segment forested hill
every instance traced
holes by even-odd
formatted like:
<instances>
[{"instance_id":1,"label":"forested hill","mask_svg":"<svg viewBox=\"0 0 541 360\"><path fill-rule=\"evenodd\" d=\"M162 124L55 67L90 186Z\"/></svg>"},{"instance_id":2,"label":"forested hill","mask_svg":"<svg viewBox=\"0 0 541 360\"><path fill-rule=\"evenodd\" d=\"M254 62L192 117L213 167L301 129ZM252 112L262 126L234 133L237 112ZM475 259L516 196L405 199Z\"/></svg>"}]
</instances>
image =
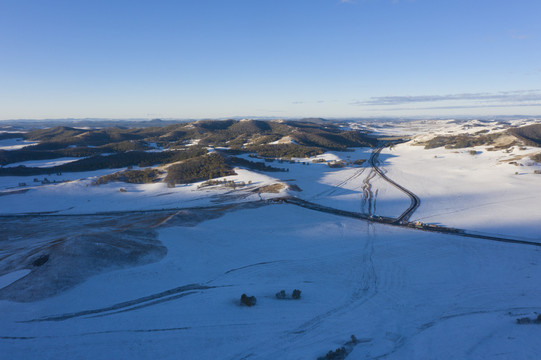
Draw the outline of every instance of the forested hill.
<instances>
[{"instance_id":1,"label":"forested hill","mask_svg":"<svg viewBox=\"0 0 541 360\"><path fill-rule=\"evenodd\" d=\"M5 138L18 137L36 144L16 150L0 150L0 166L32 160L54 159L66 157L75 157L81 160L49 169L57 172L70 171L93 170L100 168L112 168L120 166L144 166L167 163L198 156L206 152L205 147L222 147L237 153L252 153L267 157L280 158L303 157L320 154L327 150L346 150L352 147L373 147L376 143L376 139L360 131L342 129L338 124L286 121L235 120L215 121L206 120L162 126L135 128L112 127L92 129L63 126L34 130L26 133L6 134ZM48 170L22 167L0 169L0 175L26 175L43 173Z\"/></svg>"},{"instance_id":2,"label":"forested hill","mask_svg":"<svg viewBox=\"0 0 541 360\"><path fill-rule=\"evenodd\" d=\"M49 147L55 146L59 147L65 144L84 146L102 146L121 143L142 141L155 143L162 147L166 147L182 145L188 142L199 141L202 145L225 146L241 148L243 144L267 144L287 136L300 145L321 147L329 149L342 150L348 147L371 146L375 145L375 139L357 131L343 130L335 124L319 124L307 122L281 121L240 120L229 120L219 121L205 120L200 121L158 127L136 128L125 128L115 127L100 129L84 129L61 126L36 130L23 134L26 140L40 142L43 148L47 143Z\"/></svg>"}]
</instances>

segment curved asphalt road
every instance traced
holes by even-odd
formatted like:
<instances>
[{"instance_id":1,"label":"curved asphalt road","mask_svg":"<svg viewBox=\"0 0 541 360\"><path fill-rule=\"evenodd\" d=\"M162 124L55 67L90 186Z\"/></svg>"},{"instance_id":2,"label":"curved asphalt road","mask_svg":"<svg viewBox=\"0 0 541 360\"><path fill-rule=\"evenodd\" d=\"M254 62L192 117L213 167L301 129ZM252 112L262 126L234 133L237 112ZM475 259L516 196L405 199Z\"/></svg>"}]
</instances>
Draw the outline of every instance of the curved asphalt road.
<instances>
[{"instance_id":1,"label":"curved asphalt road","mask_svg":"<svg viewBox=\"0 0 541 360\"><path fill-rule=\"evenodd\" d=\"M410 206L396 219L397 223L407 222L411 216L416 210L420 205L421 201L419 197L412 192L400 185L395 182L389 178L378 168L377 163L379 155L383 148L384 147L380 147L374 150L370 158L370 164L376 173L378 174L385 180L397 188L405 193L410 198L411 202Z\"/></svg>"}]
</instances>

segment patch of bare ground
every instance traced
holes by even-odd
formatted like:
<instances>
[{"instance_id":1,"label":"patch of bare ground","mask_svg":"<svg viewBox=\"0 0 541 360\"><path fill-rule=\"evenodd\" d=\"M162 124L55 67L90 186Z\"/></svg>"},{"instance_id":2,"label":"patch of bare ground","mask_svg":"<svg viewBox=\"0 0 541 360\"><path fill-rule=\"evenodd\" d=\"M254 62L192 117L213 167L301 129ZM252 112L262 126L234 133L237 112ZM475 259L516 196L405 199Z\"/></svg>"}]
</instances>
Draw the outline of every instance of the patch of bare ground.
<instances>
[{"instance_id":1,"label":"patch of bare ground","mask_svg":"<svg viewBox=\"0 0 541 360\"><path fill-rule=\"evenodd\" d=\"M260 193L278 193L285 188L285 184L281 183L276 183L274 184L268 185L260 187L256 189L255 188L255 192Z\"/></svg>"},{"instance_id":2,"label":"patch of bare ground","mask_svg":"<svg viewBox=\"0 0 541 360\"><path fill-rule=\"evenodd\" d=\"M493 147L497 149L505 149L519 144L519 140L516 136L507 134L503 134L493 140Z\"/></svg>"},{"instance_id":3,"label":"patch of bare ground","mask_svg":"<svg viewBox=\"0 0 541 360\"><path fill-rule=\"evenodd\" d=\"M499 163L509 163L516 162L528 157L535 161L536 156L541 156L541 153L527 153L529 154L517 155L516 155L511 158L507 159L499 160Z\"/></svg>"}]
</instances>

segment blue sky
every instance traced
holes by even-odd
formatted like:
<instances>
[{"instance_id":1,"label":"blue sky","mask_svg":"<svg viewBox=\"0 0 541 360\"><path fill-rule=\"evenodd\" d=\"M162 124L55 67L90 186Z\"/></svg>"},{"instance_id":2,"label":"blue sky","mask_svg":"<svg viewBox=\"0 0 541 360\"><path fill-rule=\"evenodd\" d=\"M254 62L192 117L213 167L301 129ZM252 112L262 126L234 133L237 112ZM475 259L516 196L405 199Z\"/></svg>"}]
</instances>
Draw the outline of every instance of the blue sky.
<instances>
[{"instance_id":1,"label":"blue sky","mask_svg":"<svg viewBox=\"0 0 541 360\"><path fill-rule=\"evenodd\" d=\"M0 0L0 119L35 118L217 118L238 116L301 117L437 116L472 115L541 114L541 0L531 0L186 0L169 1L75 0Z\"/></svg>"}]
</instances>

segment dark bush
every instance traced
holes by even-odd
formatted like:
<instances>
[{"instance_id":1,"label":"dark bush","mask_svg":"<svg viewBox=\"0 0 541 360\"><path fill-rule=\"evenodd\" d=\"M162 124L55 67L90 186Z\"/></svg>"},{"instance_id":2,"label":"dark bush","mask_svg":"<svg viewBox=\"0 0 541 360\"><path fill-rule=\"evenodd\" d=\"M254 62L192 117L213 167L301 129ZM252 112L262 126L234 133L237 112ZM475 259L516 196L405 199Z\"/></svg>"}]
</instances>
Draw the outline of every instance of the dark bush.
<instances>
[{"instance_id":1,"label":"dark bush","mask_svg":"<svg viewBox=\"0 0 541 360\"><path fill-rule=\"evenodd\" d=\"M247 296L246 294L242 294L240 299L241 305L245 305L250 307L256 305L256 300L255 296Z\"/></svg>"},{"instance_id":2,"label":"dark bush","mask_svg":"<svg viewBox=\"0 0 541 360\"><path fill-rule=\"evenodd\" d=\"M340 347L342 348L338 348L334 351L329 351L326 355L325 357L321 357L317 359L319 360L341 360L345 359L348 354L348 353L345 347Z\"/></svg>"},{"instance_id":3,"label":"dark bush","mask_svg":"<svg viewBox=\"0 0 541 360\"><path fill-rule=\"evenodd\" d=\"M301 295L301 291L297 289L295 289L292 294L292 298L295 299L300 299Z\"/></svg>"}]
</instances>

